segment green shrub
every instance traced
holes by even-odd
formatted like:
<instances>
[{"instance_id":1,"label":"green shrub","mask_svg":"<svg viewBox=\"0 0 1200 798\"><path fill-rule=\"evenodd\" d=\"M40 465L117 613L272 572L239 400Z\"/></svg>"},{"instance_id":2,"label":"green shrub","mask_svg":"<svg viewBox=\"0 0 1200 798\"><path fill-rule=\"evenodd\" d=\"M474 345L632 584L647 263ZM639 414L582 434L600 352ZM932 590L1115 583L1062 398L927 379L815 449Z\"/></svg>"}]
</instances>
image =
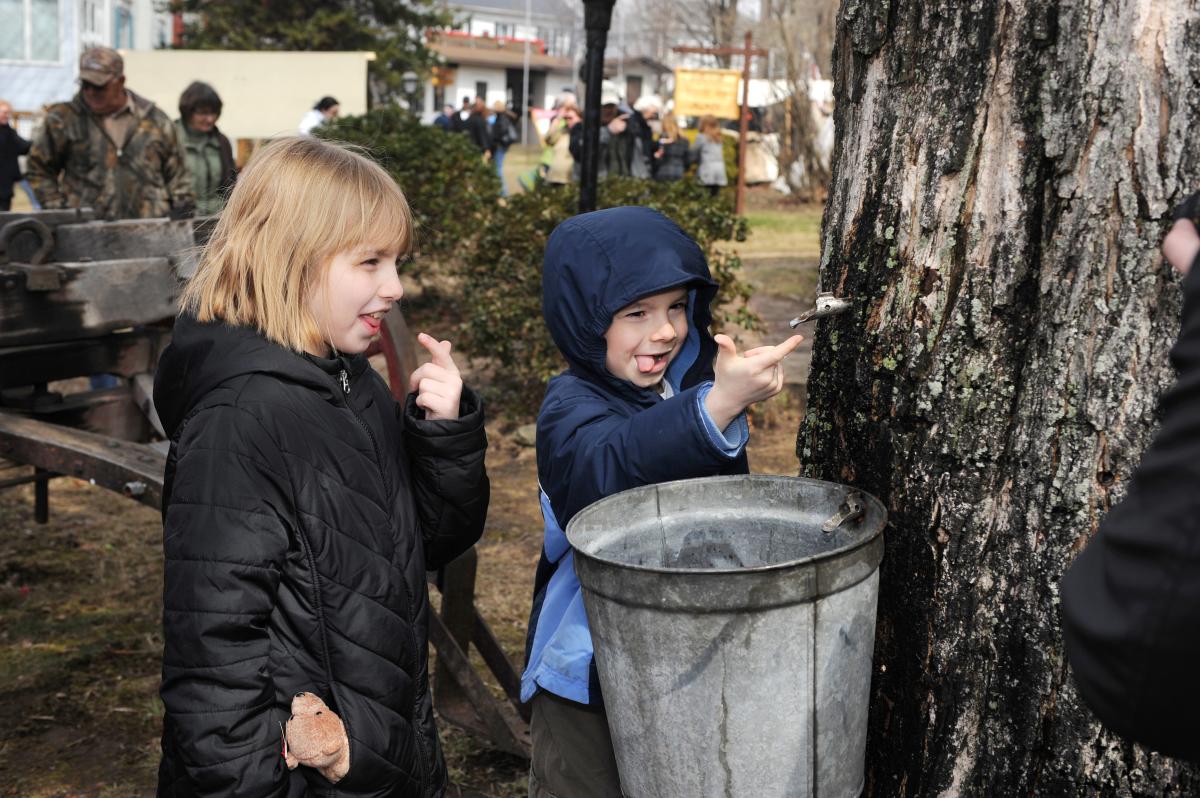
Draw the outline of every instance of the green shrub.
<instances>
[{"instance_id":1,"label":"green shrub","mask_svg":"<svg viewBox=\"0 0 1200 798\"><path fill-rule=\"evenodd\" d=\"M473 253L462 262L462 346L472 355L490 357L496 365L492 400L512 415L527 416L537 412L548 379L565 366L544 324L541 311L541 279L542 261L547 239L557 225L574 214L578 203L578 188L573 186L548 187L510 197L483 228ZM714 315L718 327L734 322L751 329L761 329L761 323L745 306L752 289L737 278L741 263L736 255L717 252L715 245L720 241L745 240L748 229L744 218L735 216L729 203L720 198L714 201L705 188L691 181L668 183L622 178L602 182L597 205L602 208L636 204L656 208L674 221L704 249L715 279L721 284Z\"/></svg>"},{"instance_id":2,"label":"green shrub","mask_svg":"<svg viewBox=\"0 0 1200 798\"><path fill-rule=\"evenodd\" d=\"M465 135L448 134L434 126L423 126L411 115L393 106L375 109L362 116L341 118L317 130L323 138L360 145L369 151L397 181L405 193L417 223L417 245L425 255L456 254L472 241L494 210L500 187L494 168L483 162L478 151Z\"/></svg>"}]
</instances>

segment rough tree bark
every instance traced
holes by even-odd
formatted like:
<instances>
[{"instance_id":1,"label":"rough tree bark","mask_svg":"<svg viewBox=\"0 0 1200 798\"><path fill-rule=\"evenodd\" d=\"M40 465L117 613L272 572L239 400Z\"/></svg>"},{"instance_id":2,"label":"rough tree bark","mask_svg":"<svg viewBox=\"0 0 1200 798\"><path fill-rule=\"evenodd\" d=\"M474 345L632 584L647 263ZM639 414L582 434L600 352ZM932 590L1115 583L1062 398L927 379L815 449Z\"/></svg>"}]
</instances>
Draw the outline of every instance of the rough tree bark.
<instances>
[{"instance_id":1,"label":"rough tree bark","mask_svg":"<svg viewBox=\"0 0 1200 798\"><path fill-rule=\"evenodd\" d=\"M891 512L883 574L870 726L868 792L877 795L1177 795L1200 791L1197 772L1105 734L1077 699L1062 653L1057 586L1062 572L1118 497L1153 429L1155 400L1172 379L1166 353L1178 330L1179 289L1157 251L1171 206L1199 185L1200 11L1195 0L1079 0L1064 2L845 1L840 11L835 56L838 145L823 231L822 283L856 300L852 312L822 322L817 332L807 417L796 443L804 474L859 484L884 500Z\"/></svg>"}]
</instances>

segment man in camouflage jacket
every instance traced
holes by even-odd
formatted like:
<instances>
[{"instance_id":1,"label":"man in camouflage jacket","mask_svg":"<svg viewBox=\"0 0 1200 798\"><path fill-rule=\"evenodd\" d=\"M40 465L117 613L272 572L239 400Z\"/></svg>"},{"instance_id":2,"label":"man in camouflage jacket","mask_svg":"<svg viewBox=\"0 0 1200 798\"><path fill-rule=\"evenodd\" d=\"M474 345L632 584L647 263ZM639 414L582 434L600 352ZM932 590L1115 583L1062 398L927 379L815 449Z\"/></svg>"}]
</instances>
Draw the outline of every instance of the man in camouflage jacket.
<instances>
[{"instance_id":1,"label":"man in camouflage jacket","mask_svg":"<svg viewBox=\"0 0 1200 798\"><path fill-rule=\"evenodd\" d=\"M34 139L27 163L27 177L39 201L47 209L93 207L99 218L112 219L190 216L195 208L191 182L176 128L165 113L148 100L124 88L123 60L113 49L99 47L84 51L80 64L81 91L69 102L52 105Z\"/></svg>"}]
</instances>

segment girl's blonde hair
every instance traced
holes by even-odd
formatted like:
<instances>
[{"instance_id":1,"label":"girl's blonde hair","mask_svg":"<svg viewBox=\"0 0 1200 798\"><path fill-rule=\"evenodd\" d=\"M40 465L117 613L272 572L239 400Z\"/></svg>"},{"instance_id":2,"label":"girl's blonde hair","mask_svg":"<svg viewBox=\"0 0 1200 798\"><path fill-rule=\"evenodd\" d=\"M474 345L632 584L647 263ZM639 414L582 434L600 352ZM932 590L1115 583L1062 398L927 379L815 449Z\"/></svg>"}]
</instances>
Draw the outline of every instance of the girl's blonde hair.
<instances>
[{"instance_id":1,"label":"girl's blonde hair","mask_svg":"<svg viewBox=\"0 0 1200 798\"><path fill-rule=\"evenodd\" d=\"M311 290L325 275L330 261L336 254L361 248L407 257L412 250L413 224L409 206L397 183L377 164L348 147L307 136L278 140L257 151L241 174L203 252L196 272L182 291L181 308L203 321L220 320L232 325L251 326L270 339L297 352L310 351L322 344L324 338L307 306Z\"/></svg>"},{"instance_id":2,"label":"girl's blonde hair","mask_svg":"<svg viewBox=\"0 0 1200 798\"><path fill-rule=\"evenodd\" d=\"M678 140L680 137L680 130L677 120L673 113L668 112L662 117L661 124L662 135L672 140Z\"/></svg>"},{"instance_id":3,"label":"girl's blonde hair","mask_svg":"<svg viewBox=\"0 0 1200 798\"><path fill-rule=\"evenodd\" d=\"M716 117L711 115L706 115L701 117L698 124L698 129L699 133L705 135L713 142L721 142L720 124Z\"/></svg>"}]
</instances>

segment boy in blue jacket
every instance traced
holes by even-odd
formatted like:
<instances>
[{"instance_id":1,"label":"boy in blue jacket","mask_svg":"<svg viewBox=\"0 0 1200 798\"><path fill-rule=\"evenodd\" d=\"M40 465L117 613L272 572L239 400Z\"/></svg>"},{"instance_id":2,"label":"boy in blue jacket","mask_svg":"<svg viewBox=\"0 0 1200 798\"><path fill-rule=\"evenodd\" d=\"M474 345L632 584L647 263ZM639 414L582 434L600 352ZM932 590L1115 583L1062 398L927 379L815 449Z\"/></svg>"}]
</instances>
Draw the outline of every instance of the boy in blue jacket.
<instances>
[{"instance_id":1,"label":"boy in blue jacket","mask_svg":"<svg viewBox=\"0 0 1200 798\"><path fill-rule=\"evenodd\" d=\"M801 342L801 336L739 354L730 337L710 335L710 305L717 290L699 246L665 216L649 208L622 207L580 215L559 225L548 240L543 269L543 314L555 342L569 364L567 371L551 380L537 422L537 461L545 540L536 576L521 699L532 702L530 798L620 798L620 785L592 654L592 644L570 548L563 531L575 513L603 497L633 487L679 479L748 472L746 407L779 393L783 385L782 359Z\"/></svg>"}]
</instances>

